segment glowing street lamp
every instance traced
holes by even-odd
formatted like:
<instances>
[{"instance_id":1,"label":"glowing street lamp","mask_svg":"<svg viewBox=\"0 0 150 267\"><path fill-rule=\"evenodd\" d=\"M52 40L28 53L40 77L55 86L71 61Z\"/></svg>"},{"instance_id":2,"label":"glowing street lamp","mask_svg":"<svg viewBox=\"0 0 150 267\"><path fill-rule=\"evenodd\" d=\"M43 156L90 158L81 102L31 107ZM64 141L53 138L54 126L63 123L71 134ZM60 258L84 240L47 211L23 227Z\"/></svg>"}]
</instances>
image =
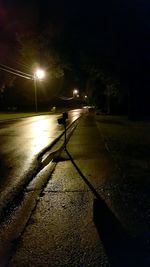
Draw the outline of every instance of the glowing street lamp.
<instances>
[{"instance_id":1,"label":"glowing street lamp","mask_svg":"<svg viewBox=\"0 0 150 267\"><path fill-rule=\"evenodd\" d=\"M79 91L76 89L74 89L73 92L73 97L78 96L79 95Z\"/></svg>"},{"instance_id":2,"label":"glowing street lamp","mask_svg":"<svg viewBox=\"0 0 150 267\"><path fill-rule=\"evenodd\" d=\"M42 80L45 76L45 71L41 69L37 69L35 72L35 77L40 80Z\"/></svg>"},{"instance_id":3,"label":"glowing street lamp","mask_svg":"<svg viewBox=\"0 0 150 267\"><path fill-rule=\"evenodd\" d=\"M37 68L34 74L34 82L35 96L35 109L36 113L38 110L37 95L37 80L41 80L39 81L43 80L44 76L45 78L45 74L44 70L43 70L39 68L38 70Z\"/></svg>"}]
</instances>

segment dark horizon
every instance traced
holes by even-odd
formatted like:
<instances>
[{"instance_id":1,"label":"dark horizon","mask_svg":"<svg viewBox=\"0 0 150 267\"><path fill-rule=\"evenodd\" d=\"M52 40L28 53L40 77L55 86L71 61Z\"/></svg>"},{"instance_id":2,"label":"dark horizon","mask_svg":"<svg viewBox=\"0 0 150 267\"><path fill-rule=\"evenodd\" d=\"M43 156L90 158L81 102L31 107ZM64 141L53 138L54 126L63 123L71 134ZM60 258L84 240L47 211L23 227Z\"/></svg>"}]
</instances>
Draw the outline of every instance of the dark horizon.
<instances>
[{"instance_id":1,"label":"dark horizon","mask_svg":"<svg viewBox=\"0 0 150 267\"><path fill-rule=\"evenodd\" d=\"M17 41L18 36L24 35L27 39L42 35L48 40L50 53L56 54L74 67L73 79L66 69L65 74L66 79L64 84L70 86L76 86L85 87L85 75L81 69L86 65L94 66L98 69L103 69L105 73L109 73L113 77L119 80L123 86L130 87L129 92L133 107L133 101L138 106L144 107L145 100L148 107L149 92L150 50L149 31L150 21L149 17L150 5L147 0L143 1L138 0L130 1L93 1L78 1L73 2L67 1L50 1L46 0L40 1L12 1L9 0L5 1L0 1L0 27L1 33L0 52L0 62L18 68L23 68L18 60L17 55L20 48ZM43 51L41 49L41 59ZM43 65L47 63L43 60ZM68 89L66 88L66 94Z\"/></svg>"}]
</instances>

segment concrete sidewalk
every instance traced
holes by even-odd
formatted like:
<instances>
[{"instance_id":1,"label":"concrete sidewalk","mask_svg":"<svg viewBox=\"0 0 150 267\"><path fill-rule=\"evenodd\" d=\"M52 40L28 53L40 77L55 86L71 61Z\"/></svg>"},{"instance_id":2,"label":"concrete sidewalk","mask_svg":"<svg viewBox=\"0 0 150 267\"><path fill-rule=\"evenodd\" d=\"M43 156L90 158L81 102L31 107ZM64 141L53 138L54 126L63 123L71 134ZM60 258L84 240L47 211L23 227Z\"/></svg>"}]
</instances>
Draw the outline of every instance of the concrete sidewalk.
<instances>
[{"instance_id":1,"label":"concrete sidewalk","mask_svg":"<svg viewBox=\"0 0 150 267\"><path fill-rule=\"evenodd\" d=\"M114 267L144 266L139 257L140 254L137 247L134 242L125 231L126 225L126 221L121 215L116 208L116 202L120 193L118 185L121 178L117 168L106 148L102 136L95 124L94 114L88 113L81 118L77 127L67 145L67 152L64 151L59 159L55 170L40 198L37 206L24 232L16 249L16 252L12 258L9 266L92 266L116 266Z\"/></svg>"}]
</instances>

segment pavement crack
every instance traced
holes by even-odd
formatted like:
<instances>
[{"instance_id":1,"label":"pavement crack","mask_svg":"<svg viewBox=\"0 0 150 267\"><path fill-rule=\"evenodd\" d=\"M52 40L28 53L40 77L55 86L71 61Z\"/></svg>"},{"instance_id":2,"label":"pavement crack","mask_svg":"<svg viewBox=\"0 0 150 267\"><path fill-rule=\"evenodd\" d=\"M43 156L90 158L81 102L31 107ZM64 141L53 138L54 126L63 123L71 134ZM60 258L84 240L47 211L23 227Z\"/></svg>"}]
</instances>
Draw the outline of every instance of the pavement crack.
<instances>
[{"instance_id":1,"label":"pavement crack","mask_svg":"<svg viewBox=\"0 0 150 267\"><path fill-rule=\"evenodd\" d=\"M85 192L90 192L90 190L44 190L45 193L61 193L72 192L70 193L79 192L79 193L82 192L80 193Z\"/></svg>"}]
</instances>

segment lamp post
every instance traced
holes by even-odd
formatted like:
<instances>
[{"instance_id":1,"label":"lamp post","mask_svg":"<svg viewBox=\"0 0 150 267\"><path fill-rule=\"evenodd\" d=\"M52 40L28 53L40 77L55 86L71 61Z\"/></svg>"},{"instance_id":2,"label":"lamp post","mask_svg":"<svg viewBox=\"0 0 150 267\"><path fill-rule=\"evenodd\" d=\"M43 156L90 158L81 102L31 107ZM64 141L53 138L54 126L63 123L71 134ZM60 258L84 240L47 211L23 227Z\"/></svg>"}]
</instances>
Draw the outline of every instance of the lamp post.
<instances>
[{"instance_id":1,"label":"lamp post","mask_svg":"<svg viewBox=\"0 0 150 267\"><path fill-rule=\"evenodd\" d=\"M35 98L35 111L37 114L38 108L37 93L37 80L42 80L44 78L45 74L44 70L40 69L36 69L35 73L34 74L34 84Z\"/></svg>"}]
</instances>

